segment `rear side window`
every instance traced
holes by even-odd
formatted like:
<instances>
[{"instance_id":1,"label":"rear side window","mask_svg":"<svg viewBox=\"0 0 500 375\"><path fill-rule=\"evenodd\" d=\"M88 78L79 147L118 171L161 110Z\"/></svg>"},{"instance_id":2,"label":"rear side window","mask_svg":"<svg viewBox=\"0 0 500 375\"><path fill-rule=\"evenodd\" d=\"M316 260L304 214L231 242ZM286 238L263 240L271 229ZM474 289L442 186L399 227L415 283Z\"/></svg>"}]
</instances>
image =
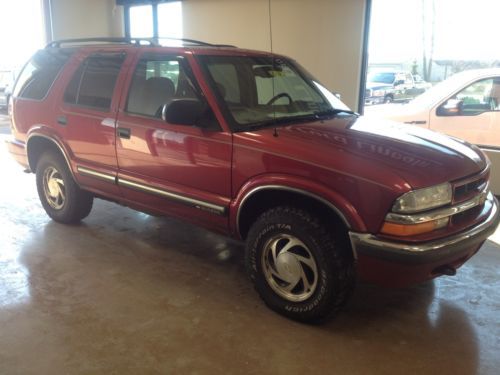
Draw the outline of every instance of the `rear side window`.
<instances>
[{"instance_id":1,"label":"rear side window","mask_svg":"<svg viewBox=\"0 0 500 375\"><path fill-rule=\"evenodd\" d=\"M114 90L121 67L125 58L124 54L101 54L91 56L83 62L74 74L65 91L64 96L65 103L98 109L99 110L109 110L111 103Z\"/></svg>"},{"instance_id":2,"label":"rear side window","mask_svg":"<svg viewBox=\"0 0 500 375\"><path fill-rule=\"evenodd\" d=\"M20 75L14 89L14 97L38 100L42 100L47 94L55 79L62 68L74 52L74 50L68 49L46 49L37 52L26 65Z\"/></svg>"}]
</instances>

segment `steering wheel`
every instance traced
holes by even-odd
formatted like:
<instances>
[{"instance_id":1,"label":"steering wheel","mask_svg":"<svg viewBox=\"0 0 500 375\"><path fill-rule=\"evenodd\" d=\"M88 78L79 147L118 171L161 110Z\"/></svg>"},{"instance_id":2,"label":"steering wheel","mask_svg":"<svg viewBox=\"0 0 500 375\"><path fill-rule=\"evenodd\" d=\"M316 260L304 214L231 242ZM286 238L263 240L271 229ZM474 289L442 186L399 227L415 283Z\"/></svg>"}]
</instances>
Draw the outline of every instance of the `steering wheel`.
<instances>
[{"instance_id":1,"label":"steering wheel","mask_svg":"<svg viewBox=\"0 0 500 375\"><path fill-rule=\"evenodd\" d=\"M282 92L284 93L280 93L271 98L266 104L266 105L270 105L272 104L279 99L285 97L289 100L289 104L290 104L294 101L293 100L289 94Z\"/></svg>"}]
</instances>

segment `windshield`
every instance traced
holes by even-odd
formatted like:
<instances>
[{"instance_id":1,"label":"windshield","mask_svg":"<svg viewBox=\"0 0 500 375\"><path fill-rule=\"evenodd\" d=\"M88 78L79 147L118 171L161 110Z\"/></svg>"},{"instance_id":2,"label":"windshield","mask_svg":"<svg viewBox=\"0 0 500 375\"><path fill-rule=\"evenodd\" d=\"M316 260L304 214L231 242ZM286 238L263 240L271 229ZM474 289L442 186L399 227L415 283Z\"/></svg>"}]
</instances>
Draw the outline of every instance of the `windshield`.
<instances>
[{"instance_id":1,"label":"windshield","mask_svg":"<svg viewBox=\"0 0 500 375\"><path fill-rule=\"evenodd\" d=\"M227 56L200 56L202 61L212 81L212 85L214 90L225 105L234 129L241 131L247 130L256 126L263 126L309 119L335 111L349 111L349 108L323 86L308 76L303 70L286 59L269 57Z\"/></svg>"},{"instance_id":2,"label":"windshield","mask_svg":"<svg viewBox=\"0 0 500 375\"><path fill-rule=\"evenodd\" d=\"M394 82L395 78L395 73L386 73L380 72L378 73L370 73L367 78L368 83L369 82L373 82L391 84Z\"/></svg>"}]
</instances>

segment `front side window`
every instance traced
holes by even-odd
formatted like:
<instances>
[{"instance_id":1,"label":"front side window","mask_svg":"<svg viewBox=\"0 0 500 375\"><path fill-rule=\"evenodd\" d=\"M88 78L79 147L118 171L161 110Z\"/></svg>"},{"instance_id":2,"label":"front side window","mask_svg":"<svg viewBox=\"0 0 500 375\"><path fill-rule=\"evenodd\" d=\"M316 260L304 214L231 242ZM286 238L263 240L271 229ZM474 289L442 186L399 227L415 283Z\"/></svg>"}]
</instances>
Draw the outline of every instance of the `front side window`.
<instances>
[{"instance_id":1,"label":"front side window","mask_svg":"<svg viewBox=\"0 0 500 375\"><path fill-rule=\"evenodd\" d=\"M450 103L456 104L457 108L456 115L467 116L474 116L485 112L496 111L500 111L500 78L491 78L478 81L468 86L449 99L443 106L450 106Z\"/></svg>"},{"instance_id":2,"label":"front side window","mask_svg":"<svg viewBox=\"0 0 500 375\"><path fill-rule=\"evenodd\" d=\"M127 102L126 111L130 113L143 115L150 117L161 117L161 110L164 104L168 104L175 99L194 99L199 98L198 90L194 85L194 81L190 76L187 64L183 58L162 56L150 56L140 60L136 67L131 85Z\"/></svg>"},{"instance_id":3,"label":"front side window","mask_svg":"<svg viewBox=\"0 0 500 375\"><path fill-rule=\"evenodd\" d=\"M72 55L75 50L69 49L44 49L36 53L30 61L26 64L17 81L13 93L14 97L38 100L42 100L47 94L55 79L62 68Z\"/></svg>"},{"instance_id":4,"label":"front side window","mask_svg":"<svg viewBox=\"0 0 500 375\"><path fill-rule=\"evenodd\" d=\"M229 119L235 131L243 131L253 127L286 122L296 120L314 119L331 110L349 110L345 105L325 88L311 78L297 66L288 60L280 58L262 57L216 56L200 56L200 60L205 68L212 84L212 88L217 94L230 115Z\"/></svg>"},{"instance_id":5,"label":"front side window","mask_svg":"<svg viewBox=\"0 0 500 375\"><path fill-rule=\"evenodd\" d=\"M101 54L91 56L83 62L74 74L65 91L64 96L64 103L93 108L100 110L109 110L111 105L114 90L119 73L125 57L123 54Z\"/></svg>"}]
</instances>

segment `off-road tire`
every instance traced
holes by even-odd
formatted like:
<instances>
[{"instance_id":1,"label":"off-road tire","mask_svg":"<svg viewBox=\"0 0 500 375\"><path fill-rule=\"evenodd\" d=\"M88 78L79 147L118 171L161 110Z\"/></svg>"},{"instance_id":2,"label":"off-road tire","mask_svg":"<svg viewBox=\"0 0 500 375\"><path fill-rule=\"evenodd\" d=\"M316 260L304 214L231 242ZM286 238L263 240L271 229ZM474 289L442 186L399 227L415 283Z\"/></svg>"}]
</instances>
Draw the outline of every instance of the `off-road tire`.
<instances>
[{"instance_id":1,"label":"off-road tire","mask_svg":"<svg viewBox=\"0 0 500 375\"><path fill-rule=\"evenodd\" d=\"M36 166L36 182L39 198L43 207L49 216L55 221L67 224L74 224L79 222L89 214L92 208L93 202L93 196L91 193L81 190L75 182L64 159L59 155L53 152L49 151L42 154ZM49 201L51 197L47 197L44 187L44 175L49 172L53 172L58 180L62 180L62 189L64 189L65 200L59 204L62 206L58 208L53 207Z\"/></svg>"},{"instance_id":2,"label":"off-road tire","mask_svg":"<svg viewBox=\"0 0 500 375\"><path fill-rule=\"evenodd\" d=\"M260 216L250 229L246 247L245 261L248 274L260 296L271 309L287 317L298 321L310 323L322 323L336 314L347 301L351 294L355 283L355 263L348 242L334 234L335 230L329 229L316 217L303 210L285 206L271 209ZM318 277L316 286L311 296L302 301L291 301L278 294L269 283L264 270L265 266L265 248L271 239L281 236L292 236L298 239L307 246L309 252L314 258L316 264Z\"/></svg>"}]
</instances>

